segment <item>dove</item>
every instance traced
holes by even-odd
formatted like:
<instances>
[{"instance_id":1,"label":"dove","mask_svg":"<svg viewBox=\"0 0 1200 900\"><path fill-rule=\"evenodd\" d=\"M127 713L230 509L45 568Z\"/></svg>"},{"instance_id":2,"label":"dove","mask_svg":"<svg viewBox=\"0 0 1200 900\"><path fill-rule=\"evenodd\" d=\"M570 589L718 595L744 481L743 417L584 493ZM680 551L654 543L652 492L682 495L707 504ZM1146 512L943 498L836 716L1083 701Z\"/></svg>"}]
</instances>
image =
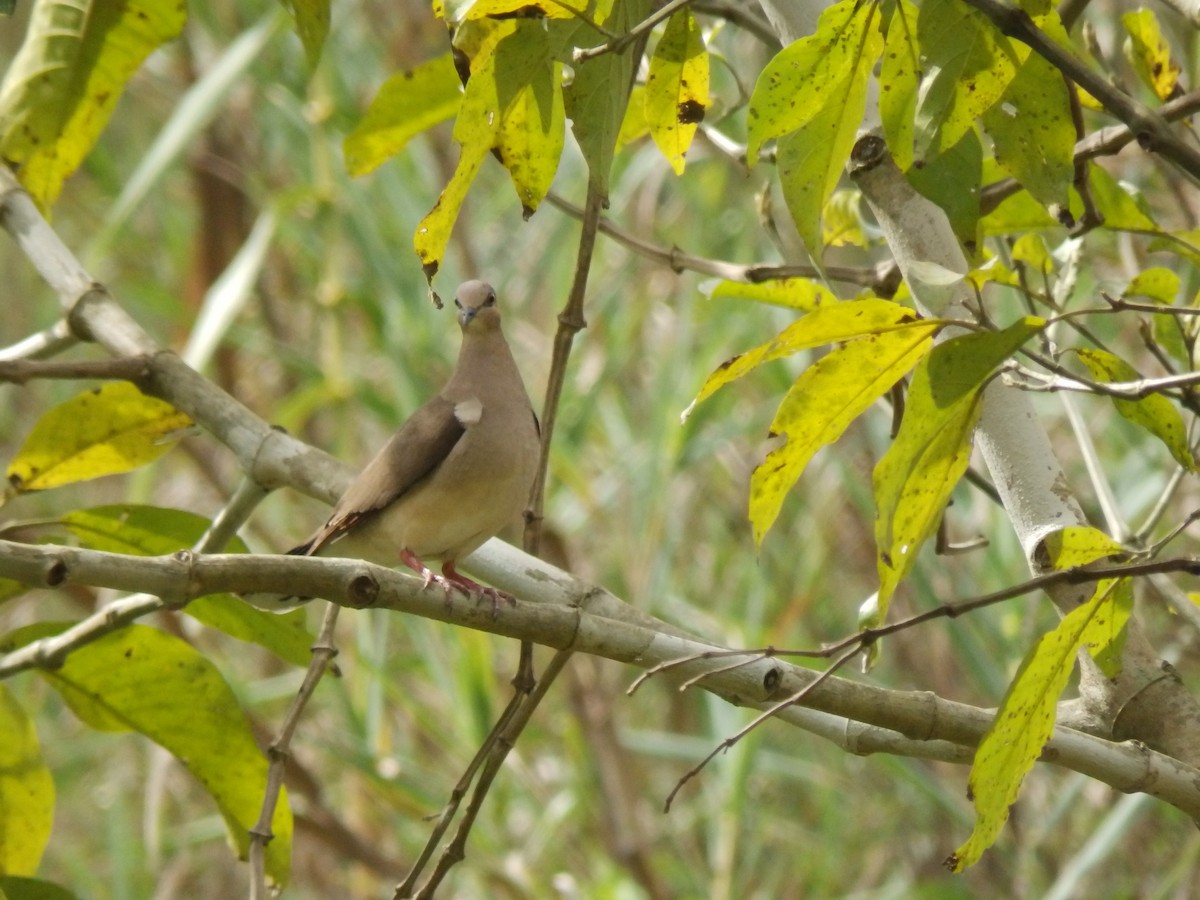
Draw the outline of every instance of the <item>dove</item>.
<instances>
[{"instance_id":1,"label":"dove","mask_svg":"<svg viewBox=\"0 0 1200 900\"><path fill-rule=\"evenodd\" d=\"M515 360L501 329L501 318L494 289L484 281L472 280L461 284L454 299L463 340L455 369L442 391L411 415L346 489L328 520L290 554L359 558L391 567L401 562L422 576L426 587L435 583L449 593L455 589L491 597L494 614L500 597L514 603L511 596L470 579L458 571L456 565L522 512L537 473L541 431ZM443 563L440 576L428 565L432 560Z\"/></svg>"}]
</instances>

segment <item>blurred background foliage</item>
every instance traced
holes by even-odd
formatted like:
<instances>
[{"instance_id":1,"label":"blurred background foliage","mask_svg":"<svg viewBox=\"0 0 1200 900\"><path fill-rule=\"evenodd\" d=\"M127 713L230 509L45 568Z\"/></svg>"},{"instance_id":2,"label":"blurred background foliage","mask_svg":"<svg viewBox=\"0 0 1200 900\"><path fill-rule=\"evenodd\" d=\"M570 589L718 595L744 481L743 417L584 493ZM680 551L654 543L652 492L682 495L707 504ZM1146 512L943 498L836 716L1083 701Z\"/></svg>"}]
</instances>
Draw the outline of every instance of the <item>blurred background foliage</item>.
<instances>
[{"instance_id":1,"label":"blurred background foliage","mask_svg":"<svg viewBox=\"0 0 1200 900\"><path fill-rule=\"evenodd\" d=\"M314 73L286 18L270 0L192 4L183 37L152 57L134 79L99 144L54 208L54 227L154 337L178 350L185 344L208 291L266 211L278 221L253 298L215 353L206 373L258 413L357 465L446 377L458 346L449 311L434 310L410 242L415 225L434 203L458 156L447 124L414 141L397 159L359 181L345 175L340 144L383 79L446 50L445 30L422 0L353 0L335 5L331 38ZM1043 765L1032 773L1000 843L964 876L949 876L940 863L971 829L965 768L887 757L857 758L793 729L767 725L713 762L664 815L661 804L681 775L752 716L696 691L681 694L652 681L631 698L624 693L635 673L602 660L575 658L510 757L445 893L455 897L759 897L1194 896L1200 836L1176 810ZM733 646L811 647L854 630L858 605L876 587L869 472L887 444L891 416L880 408L812 462L758 556L745 515L748 476L765 452L772 413L805 359L776 362L708 401L681 427L678 416L717 363L768 338L792 318L785 310L705 297L698 274L674 272L602 238L591 275L584 330L571 363L549 475L547 556L652 613ZM341 677L324 682L301 725L287 782L297 818L291 898L385 897L424 843L430 823L509 695L518 648L498 638L378 610L343 615L339 634ZM35 721L59 791L55 832L39 875L94 899L241 895L245 870L232 864L220 818L206 795L167 754L137 736L99 734L81 725L33 674L10 681ZM551 338L572 277L579 225L549 204L524 223L505 171L489 159L471 192L437 283L444 294L468 276L494 281L536 407L547 376ZM761 218L773 208L770 166L749 174L701 138L678 179L645 138L618 154L609 214L627 231L664 247L745 263L782 258ZM872 681L994 707L1031 639L1056 621L1049 605L1034 596L889 639ZM149 470L17 499L6 512L28 521L103 502L144 502L213 515L237 478L235 461L215 441L196 436ZM976 490L961 486L946 519L952 538L989 537L986 548L944 558L929 552L897 599L895 616L992 590L1024 577L1025 562L1002 512ZM268 741L302 675L276 659L170 613L152 623L188 637L218 665ZM120 222L113 206L188 91L203 90L234 41L258 27L263 41L201 132L170 154L160 179ZM1165 450L1118 418L1104 398L1079 398L1124 513L1137 522L1172 471ZM5 284L4 344L54 322L58 306L9 241L0 248ZM717 109L738 107L774 49L736 28L711 35ZM243 534L254 549L281 551L302 538L325 513L317 503L284 491L267 500ZM1195 198L1137 150L1105 163L1180 227L1194 226ZM1122 287L1149 259L1144 239L1093 235L1079 294ZM75 384L43 382L1 388L0 433L6 459L42 410L79 390ZM33 594L0 610L5 630L35 619L76 618L98 602L92 590ZM1197 642L1149 594L1140 605L1151 635L1196 684ZM1037 398L1084 507L1093 493L1059 399ZM554 190L581 204L584 165L569 141ZM0 61L19 45L28 3L0 25ZM831 252L826 262L865 266L887 256L881 247ZM1103 23L1114 3L1095 2L1089 12L1103 41L1118 41ZM1196 32L1168 28L1194 71ZM783 215L772 215L786 255L798 252ZM998 320L1020 310L1016 295L996 294ZM1110 336L1139 363L1134 334ZM1192 269L1180 271L1189 298L1200 285ZM1174 504L1196 509L1194 484ZM714 117L735 138L744 126Z\"/></svg>"}]
</instances>

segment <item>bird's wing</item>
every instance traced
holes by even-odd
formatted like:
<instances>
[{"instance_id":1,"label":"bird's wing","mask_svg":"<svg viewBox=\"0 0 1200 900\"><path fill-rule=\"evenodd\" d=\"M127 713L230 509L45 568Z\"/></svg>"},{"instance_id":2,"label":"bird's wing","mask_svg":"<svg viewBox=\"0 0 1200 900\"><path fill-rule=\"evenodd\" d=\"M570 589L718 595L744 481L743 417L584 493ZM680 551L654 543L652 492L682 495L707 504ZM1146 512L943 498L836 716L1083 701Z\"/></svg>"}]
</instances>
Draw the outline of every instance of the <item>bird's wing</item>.
<instances>
[{"instance_id":1,"label":"bird's wing","mask_svg":"<svg viewBox=\"0 0 1200 900\"><path fill-rule=\"evenodd\" d=\"M439 395L429 401L412 415L383 447L343 494L329 520L307 541L288 552L294 555L311 555L349 530L363 519L380 511L401 497L432 472L445 460L467 431L464 423L457 417L455 403Z\"/></svg>"}]
</instances>

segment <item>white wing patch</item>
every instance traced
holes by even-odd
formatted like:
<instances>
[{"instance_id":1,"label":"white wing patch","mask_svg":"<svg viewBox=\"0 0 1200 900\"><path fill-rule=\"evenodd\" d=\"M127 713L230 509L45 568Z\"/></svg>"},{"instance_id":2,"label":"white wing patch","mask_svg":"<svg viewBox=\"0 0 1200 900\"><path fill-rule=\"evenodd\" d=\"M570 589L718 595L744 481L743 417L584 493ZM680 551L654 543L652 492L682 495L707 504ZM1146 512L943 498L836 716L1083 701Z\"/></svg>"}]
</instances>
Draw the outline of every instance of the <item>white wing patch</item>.
<instances>
[{"instance_id":1,"label":"white wing patch","mask_svg":"<svg viewBox=\"0 0 1200 900\"><path fill-rule=\"evenodd\" d=\"M454 412L455 417L462 426L467 427L478 423L482 417L483 407L482 402L475 397L455 403Z\"/></svg>"}]
</instances>

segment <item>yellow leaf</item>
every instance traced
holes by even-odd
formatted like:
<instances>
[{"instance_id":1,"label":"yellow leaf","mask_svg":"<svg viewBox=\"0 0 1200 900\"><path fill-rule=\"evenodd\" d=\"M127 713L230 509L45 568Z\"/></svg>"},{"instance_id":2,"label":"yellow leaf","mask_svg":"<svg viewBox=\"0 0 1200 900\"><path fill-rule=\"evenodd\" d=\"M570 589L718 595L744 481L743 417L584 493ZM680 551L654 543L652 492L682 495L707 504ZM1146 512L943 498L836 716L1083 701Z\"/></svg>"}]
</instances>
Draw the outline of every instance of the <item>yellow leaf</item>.
<instances>
[{"instance_id":1,"label":"yellow leaf","mask_svg":"<svg viewBox=\"0 0 1200 900\"><path fill-rule=\"evenodd\" d=\"M1046 324L1044 319L1028 316L1003 331L970 334L944 341L917 365L909 387L903 421L896 440L874 469L874 487L877 511L875 527L880 583L878 606L880 623L886 616L888 605L896 587L910 571L920 547L934 530L952 491L969 463L973 430L979 415L982 390L997 365Z\"/></svg>"},{"instance_id":2,"label":"yellow leaf","mask_svg":"<svg viewBox=\"0 0 1200 900\"><path fill-rule=\"evenodd\" d=\"M353 177L366 174L397 153L416 135L454 115L461 102L463 90L450 53L446 53L415 68L392 76L382 86L370 104L363 118L342 143L347 170Z\"/></svg>"},{"instance_id":3,"label":"yellow leaf","mask_svg":"<svg viewBox=\"0 0 1200 900\"><path fill-rule=\"evenodd\" d=\"M114 382L79 395L52 409L37 422L8 468L7 477L12 488L19 492L39 490L129 471L155 460L173 446L176 433L192 424L188 417L163 401L143 394L130 382Z\"/></svg>"},{"instance_id":4,"label":"yellow leaf","mask_svg":"<svg viewBox=\"0 0 1200 900\"><path fill-rule=\"evenodd\" d=\"M698 123L702 121L709 104L709 61L699 26L691 11L685 7L671 16L651 58L646 82L645 101L645 114L653 139L676 173L681 175L685 167L684 157L693 139Z\"/></svg>"},{"instance_id":5,"label":"yellow leaf","mask_svg":"<svg viewBox=\"0 0 1200 900\"><path fill-rule=\"evenodd\" d=\"M1169 399L1159 394L1150 394L1138 399L1111 398L1114 406L1122 417L1148 431L1164 443L1174 459L1188 471L1197 472L1197 465L1188 441L1187 428L1180 413ZM1080 348L1076 353L1095 379L1101 383L1130 382L1139 380L1142 376L1127 363L1108 351Z\"/></svg>"},{"instance_id":6,"label":"yellow leaf","mask_svg":"<svg viewBox=\"0 0 1200 900\"><path fill-rule=\"evenodd\" d=\"M969 794L975 806L975 826L969 839L945 863L956 873L975 863L997 838L1018 795L1023 778L1033 766L1053 732L1058 702L1072 672L1077 652L1085 645L1096 658L1123 635L1133 601L1128 579L1101 581L1090 600L1067 615L1054 630L1044 635L1024 659L976 753L969 779ZM1078 527L1063 530L1043 544L1055 568L1083 565L1124 549L1096 529Z\"/></svg>"},{"instance_id":7,"label":"yellow leaf","mask_svg":"<svg viewBox=\"0 0 1200 900\"><path fill-rule=\"evenodd\" d=\"M760 545L777 517L785 495L795 483L816 451L839 438L847 426L911 370L932 345L934 326L923 328L909 328L861 337L837 347L802 373L782 401L771 427L772 434L785 435L787 443L770 453L752 475L749 510L756 547Z\"/></svg>"},{"instance_id":8,"label":"yellow leaf","mask_svg":"<svg viewBox=\"0 0 1200 900\"><path fill-rule=\"evenodd\" d=\"M469 0L465 2L459 1L450 5L457 8L450 17L452 21L473 20L491 17L496 18L518 15L529 18L542 17L553 19L569 19L581 17L601 25L611 12L614 0Z\"/></svg>"},{"instance_id":9,"label":"yellow leaf","mask_svg":"<svg viewBox=\"0 0 1200 900\"><path fill-rule=\"evenodd\" d=\"M495 144L501 162L508 171L527 218L535 211L549 189L557 169L565 138L565 116L562 89L562 64L553 60L547 33L536 23L522 22L513 36L498 45L496 53L496 72L500 119Z\"/></svg>"},{"instance_id":10,"label":"yellow leaf","mask_svg":"<svg viewBox=\"0 0 1200 900\"><path fill-rule=\"evenodd\" d=\"M935 331L941 326L941 322L921 320L913 310L885 300L870 298L820 307L789 326L772 340L725 362L709 376L695 399L683 413L684 420L696 405L725 385L741 377L760 364L828 343L846 341L869 335L909 328Z\"/></svg>"},{"instance_id":11,"label":"yellow leaf","mask_svg":"<svg viewBox=\"0 0 1200 900\"><path fill-rule=\"evenodd\" d=\"M52 829L54 809L54 782L42 755L34 725L6 688L0 685L0 767L0 873L27 876L36 872Z\"/></svg>"},{"instance_id":12,"label":"yellow leaf","mask_svg":"<svg viewBox=\"0 0 1200 900\"><path fill-rule=\"evenodd\" d=\"M35 4L26 39L0 85L0 156L16 168L22 182L43 210L53 204L66 177L79 166L104 128L129 78L153 50L178 35L187 16L183 0L128 0L118 3L107 0L79 0L72 2L49 0Z\"/></svg>"},{"instance_id":13,"label":"yellow leaf","mask_svg":"<svg viewBox=\"0 0 1200 900\"><path fill-rule=\"evenodd\" d=\"M1129 35L1124 46L1125 55L1139 76L1153 91L1160 101L1171 99L1179 90L1180 67L1171 57L1170 46L1163 34L1153 10L1143 7L1135 11L1126 13L1122 17L1122 23Z\"/></svg>"},{"instance_id":14,"label":"yellow leaf","mask_svg":"<svg viewBox=\"0 0 1200 900\"><path fill-rule=\"evenodd\" d=\"M805 311L810 311L818 307L832 305L838 302L834 294L821 284L811 279L797 277L772 279L751 283L728 280L708 282L700 287L713 300L734 297L743 298L766 304Z\"/></svg>"}]
</instances>

